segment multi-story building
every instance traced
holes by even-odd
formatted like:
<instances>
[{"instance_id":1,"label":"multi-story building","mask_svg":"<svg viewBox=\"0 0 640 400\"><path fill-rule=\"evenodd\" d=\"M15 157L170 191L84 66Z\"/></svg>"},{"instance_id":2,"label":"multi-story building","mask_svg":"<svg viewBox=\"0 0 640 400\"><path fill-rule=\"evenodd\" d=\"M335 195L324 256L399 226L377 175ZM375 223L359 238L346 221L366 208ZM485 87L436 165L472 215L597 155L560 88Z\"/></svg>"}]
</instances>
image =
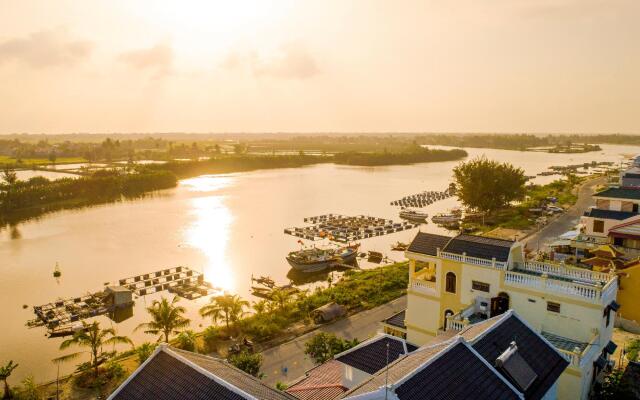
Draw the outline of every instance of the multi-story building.
<instances>
[{"instance_id":1,"label":"multi-story building","mask_svg":"<svg viewBox=\"0 0 640 400\"><path fill-rule=\"evenodd\" d=\"M451 237L419 232L405 254L410 261L408 303L403 324L395 321L384 328L396 327L406 334L406 341L420 346L441 335L450 335L513 308L534 329L555 346L571 362L560 378L558 386L558 399L587 399L593 382L608 365L608 357L616 349L611 339L615 313L619 306L615 301L619 283L615 274L599 272L557 264L525 261L522 243L470 235Z\"/></svg>"},{"instance_id":2,"label":"multi-story building","mask_svg":"<svg viewBox=\"0 0 640 400\"><path fill-rule=\"evenodd\" d=\"M615 226L619 225L639 216L640 198L640 188L631 188L613 187L592 195L596 202L595 207L588 210L581 219L581 223L584 227L584 235L595 238L607 238L610 229Z\"/></svg>"}]
</instances>

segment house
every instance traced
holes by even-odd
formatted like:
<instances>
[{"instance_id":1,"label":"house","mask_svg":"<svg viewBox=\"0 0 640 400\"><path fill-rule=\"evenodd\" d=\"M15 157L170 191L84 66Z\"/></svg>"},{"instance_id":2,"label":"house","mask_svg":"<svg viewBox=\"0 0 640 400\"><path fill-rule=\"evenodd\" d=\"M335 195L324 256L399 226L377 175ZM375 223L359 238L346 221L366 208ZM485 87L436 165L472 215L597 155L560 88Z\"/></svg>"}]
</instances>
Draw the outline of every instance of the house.
<instances>
[{"instance_id":1,"label":"house","mask_svg":"<svg viewBox=\"0 0 640 400\"><path fill-rule=\"evenodd\" d=\"M584 232L587 237L600 238L607 238L610 229L614 226L627 222L632 218L639 216L640 198L640 188L612 187L592 195L597 205L585 212L581 219L581 223L584 227Z\"/></svg>"},{"instance_id":2,"label":"house","mask_svg":"<svg viewBox=\"0 0 640 400\"><path fill-rule=\"evenodd\" d=\"M461 331L468 327L504 313L512 308L538 333L546 338L571 361L558 383L558 397L562 399L587 399L592 384L608 364L610 344L617 307L618 278L612 272L600 272L557 264L525 261L522 243L518 242L464 234L452 237L419 232L406 251L410 264L407 307L404 321L407 341L418 345L426 344L435 337Z\"/></svg>"},{"instance_id":3,"label":"house","mask_svg":"<svg viewBox=\"0 0 640 400\"><path fill-rule=\"evenodd\" d=\"M623 187L634 188L632 187L640 188L640 155L635 157L631 167L621 173L620 182Z\"/></svg>"},{"instance_id":4,"label":"house","mask_svg":"<svg viewBox=\"0 0 640 400\"><path fill-rule=\"evenodd\" d=\"M466 328L452 336L442 335L434 338L416 350L400 357L386 368L375 373L345 394L346 399L472 399L555 399L557 395L557 381L569 364L567 357L560 352L547 340L536 332L512 309L505 313Z\"/></svg>"},{"instance_id":5,"label":"house","mask_svg":"<svg viewBox=\"0 0 640 400\"><path fill-rule=\"evenodd\" d=\"M640 333L640 305L638 301L640 298L640 260L636 259L623 265L617 272L619 279L619 285L620 287L618 291L617 302L620 308L616 320L616 325L633 332Z\"/></svg>"},{"instance_id":6,"label":"house","mask_svg":"<svg viewBox=\"0 0 640 400\"><path fill-rule=\"evenodd\" d=\"M609 242L620 249L629 256L636 257L640 256L640 217L634 217L634 218L610 228L608 232Z\"/></svg>"},{"instance_id":7,"label":"house","mask_svg":"<svg viewBox=\"0 0 640 400\"><path fill-rule=\"evenodd\" d=\"M160 344L149 358L143 363L109 396L107 400L145 400L149 399L160 400L188 399L195 400L223 399L228 400L263 400L296 400L291 395L277 390L266 385L256 378L242 371L219 359L171 347L165 344Z\"/></svg>"},{"instance_id":8,"label":"house","mask_svg":"<svg viewBox=\"0 0 640 400\"><path fill-rule=\"evenodd\" d=\"M302 377L289 386L287 392L300 400L331 399L338 397L347 391L361 383L399 358L414 351L417 347L408 343L402 339L388 334L380 334L342 353L335 355L333 359L310 370Z\"/></svg>"}]
</instances>

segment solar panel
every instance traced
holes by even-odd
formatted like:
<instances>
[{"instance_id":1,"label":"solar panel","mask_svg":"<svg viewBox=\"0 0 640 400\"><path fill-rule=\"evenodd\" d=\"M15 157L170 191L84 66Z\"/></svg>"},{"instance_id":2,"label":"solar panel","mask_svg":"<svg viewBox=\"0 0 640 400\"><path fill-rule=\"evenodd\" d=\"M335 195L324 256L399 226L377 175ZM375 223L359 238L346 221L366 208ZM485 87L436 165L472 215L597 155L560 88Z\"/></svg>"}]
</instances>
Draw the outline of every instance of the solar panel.
<instances>
[{"instance_id":1,"label":"solar panel","mask_svg":"<svg viewBox=\"0 0 640 400\"><path fill-rule=\"evenodd\" d=\"M500 355L496 361L496 365L508 378L512 382L524 393L538 377L534 371L519 353L515 342L512 342L509 348Z\"/></svg>"}]
</instances>

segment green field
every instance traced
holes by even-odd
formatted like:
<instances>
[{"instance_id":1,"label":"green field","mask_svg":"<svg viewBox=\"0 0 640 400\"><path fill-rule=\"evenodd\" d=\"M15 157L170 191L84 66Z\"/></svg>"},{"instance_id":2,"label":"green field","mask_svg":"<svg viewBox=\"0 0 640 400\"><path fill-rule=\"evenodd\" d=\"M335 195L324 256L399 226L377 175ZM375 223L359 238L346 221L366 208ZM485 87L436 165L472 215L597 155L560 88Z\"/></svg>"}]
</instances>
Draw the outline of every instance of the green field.
<instances>
[{"instance_id":1,"label":"green field","mask_svg":"<svg viewBox=\"0 0 640 400\"><path fill-rule=\"evenodd\" d=\"M20 160L20 163L17 162L18 160L12 157L0 155L0 164L6 164L18 166L41 165L48 165L53 163L49 159L45 158L25 158ZM82 157L61 157L57 158L55 164L60 164L77 163L86 162L87 160Z\"/></svg>"}]
</instances>

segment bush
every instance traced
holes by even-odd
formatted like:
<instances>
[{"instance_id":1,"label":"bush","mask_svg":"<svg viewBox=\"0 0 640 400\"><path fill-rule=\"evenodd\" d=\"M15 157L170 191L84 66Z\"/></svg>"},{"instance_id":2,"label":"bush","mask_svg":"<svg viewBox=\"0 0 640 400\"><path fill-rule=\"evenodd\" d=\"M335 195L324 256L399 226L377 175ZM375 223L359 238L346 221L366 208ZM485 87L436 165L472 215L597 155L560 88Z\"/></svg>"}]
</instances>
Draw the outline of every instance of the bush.
<instances>
[{"instance_id":1,"label":"bush","mask_svg":"<svg viewBox=\"0 0 640 400\"><path fill-rule=\"evenodd\" d=\"M137 355L138 361L141 364L145 362L151 355L154 351L157 345L158 344L154 344L147 342L145 342L136 348L135 351Z\"/></svg>"},{"instance_id":2,"label":"bush","mask_svg":"<svg viewBox=\"0 0 640 400\"><path fill-rule=\"evenodd\" d=\"M313 358L316 364L321 364L332 358L333 356L349 349L355 346L359 343L358 339L348 340L342 339L331 333L321 332L313 336L310 340L305 343L305 354L306 354Z\"/></svg>"},{"instance_id":3,"label":"bush","mask_svg":"<svg viewBox=\"0 0 640 400\"><path fill-rule=\"evenodd\" d=\"M640 339L635 339L631 341L630 341L626 349L627 354L626 355L627 358L631 361L638 361L639 354L640 350Z\"/></svg>"},{"instance_id":4,"label":"bush","mask_svg":"<svg viewBox=\"0 0 640 400\"><path fill-rule=\"evenodd\" d=\"M258 377L260 376L260 370L262 363L262 355L258 353L249 353L243 350L243 352L229 356L228 360L231 364L243 371L251 375Z\"/></svg>"},{"instance_id":5,"label":"bush","mask_svg":"<svg viewBox=\"0 0 640 400\"><path fill-rule=\"evenodd\" d=\"M178 335L176 339L177 341L177 347L184 350L197 352L197 341L196 343L197 338L195 334L192 330L185 330Z\"/></svg>"}]
</instances>

